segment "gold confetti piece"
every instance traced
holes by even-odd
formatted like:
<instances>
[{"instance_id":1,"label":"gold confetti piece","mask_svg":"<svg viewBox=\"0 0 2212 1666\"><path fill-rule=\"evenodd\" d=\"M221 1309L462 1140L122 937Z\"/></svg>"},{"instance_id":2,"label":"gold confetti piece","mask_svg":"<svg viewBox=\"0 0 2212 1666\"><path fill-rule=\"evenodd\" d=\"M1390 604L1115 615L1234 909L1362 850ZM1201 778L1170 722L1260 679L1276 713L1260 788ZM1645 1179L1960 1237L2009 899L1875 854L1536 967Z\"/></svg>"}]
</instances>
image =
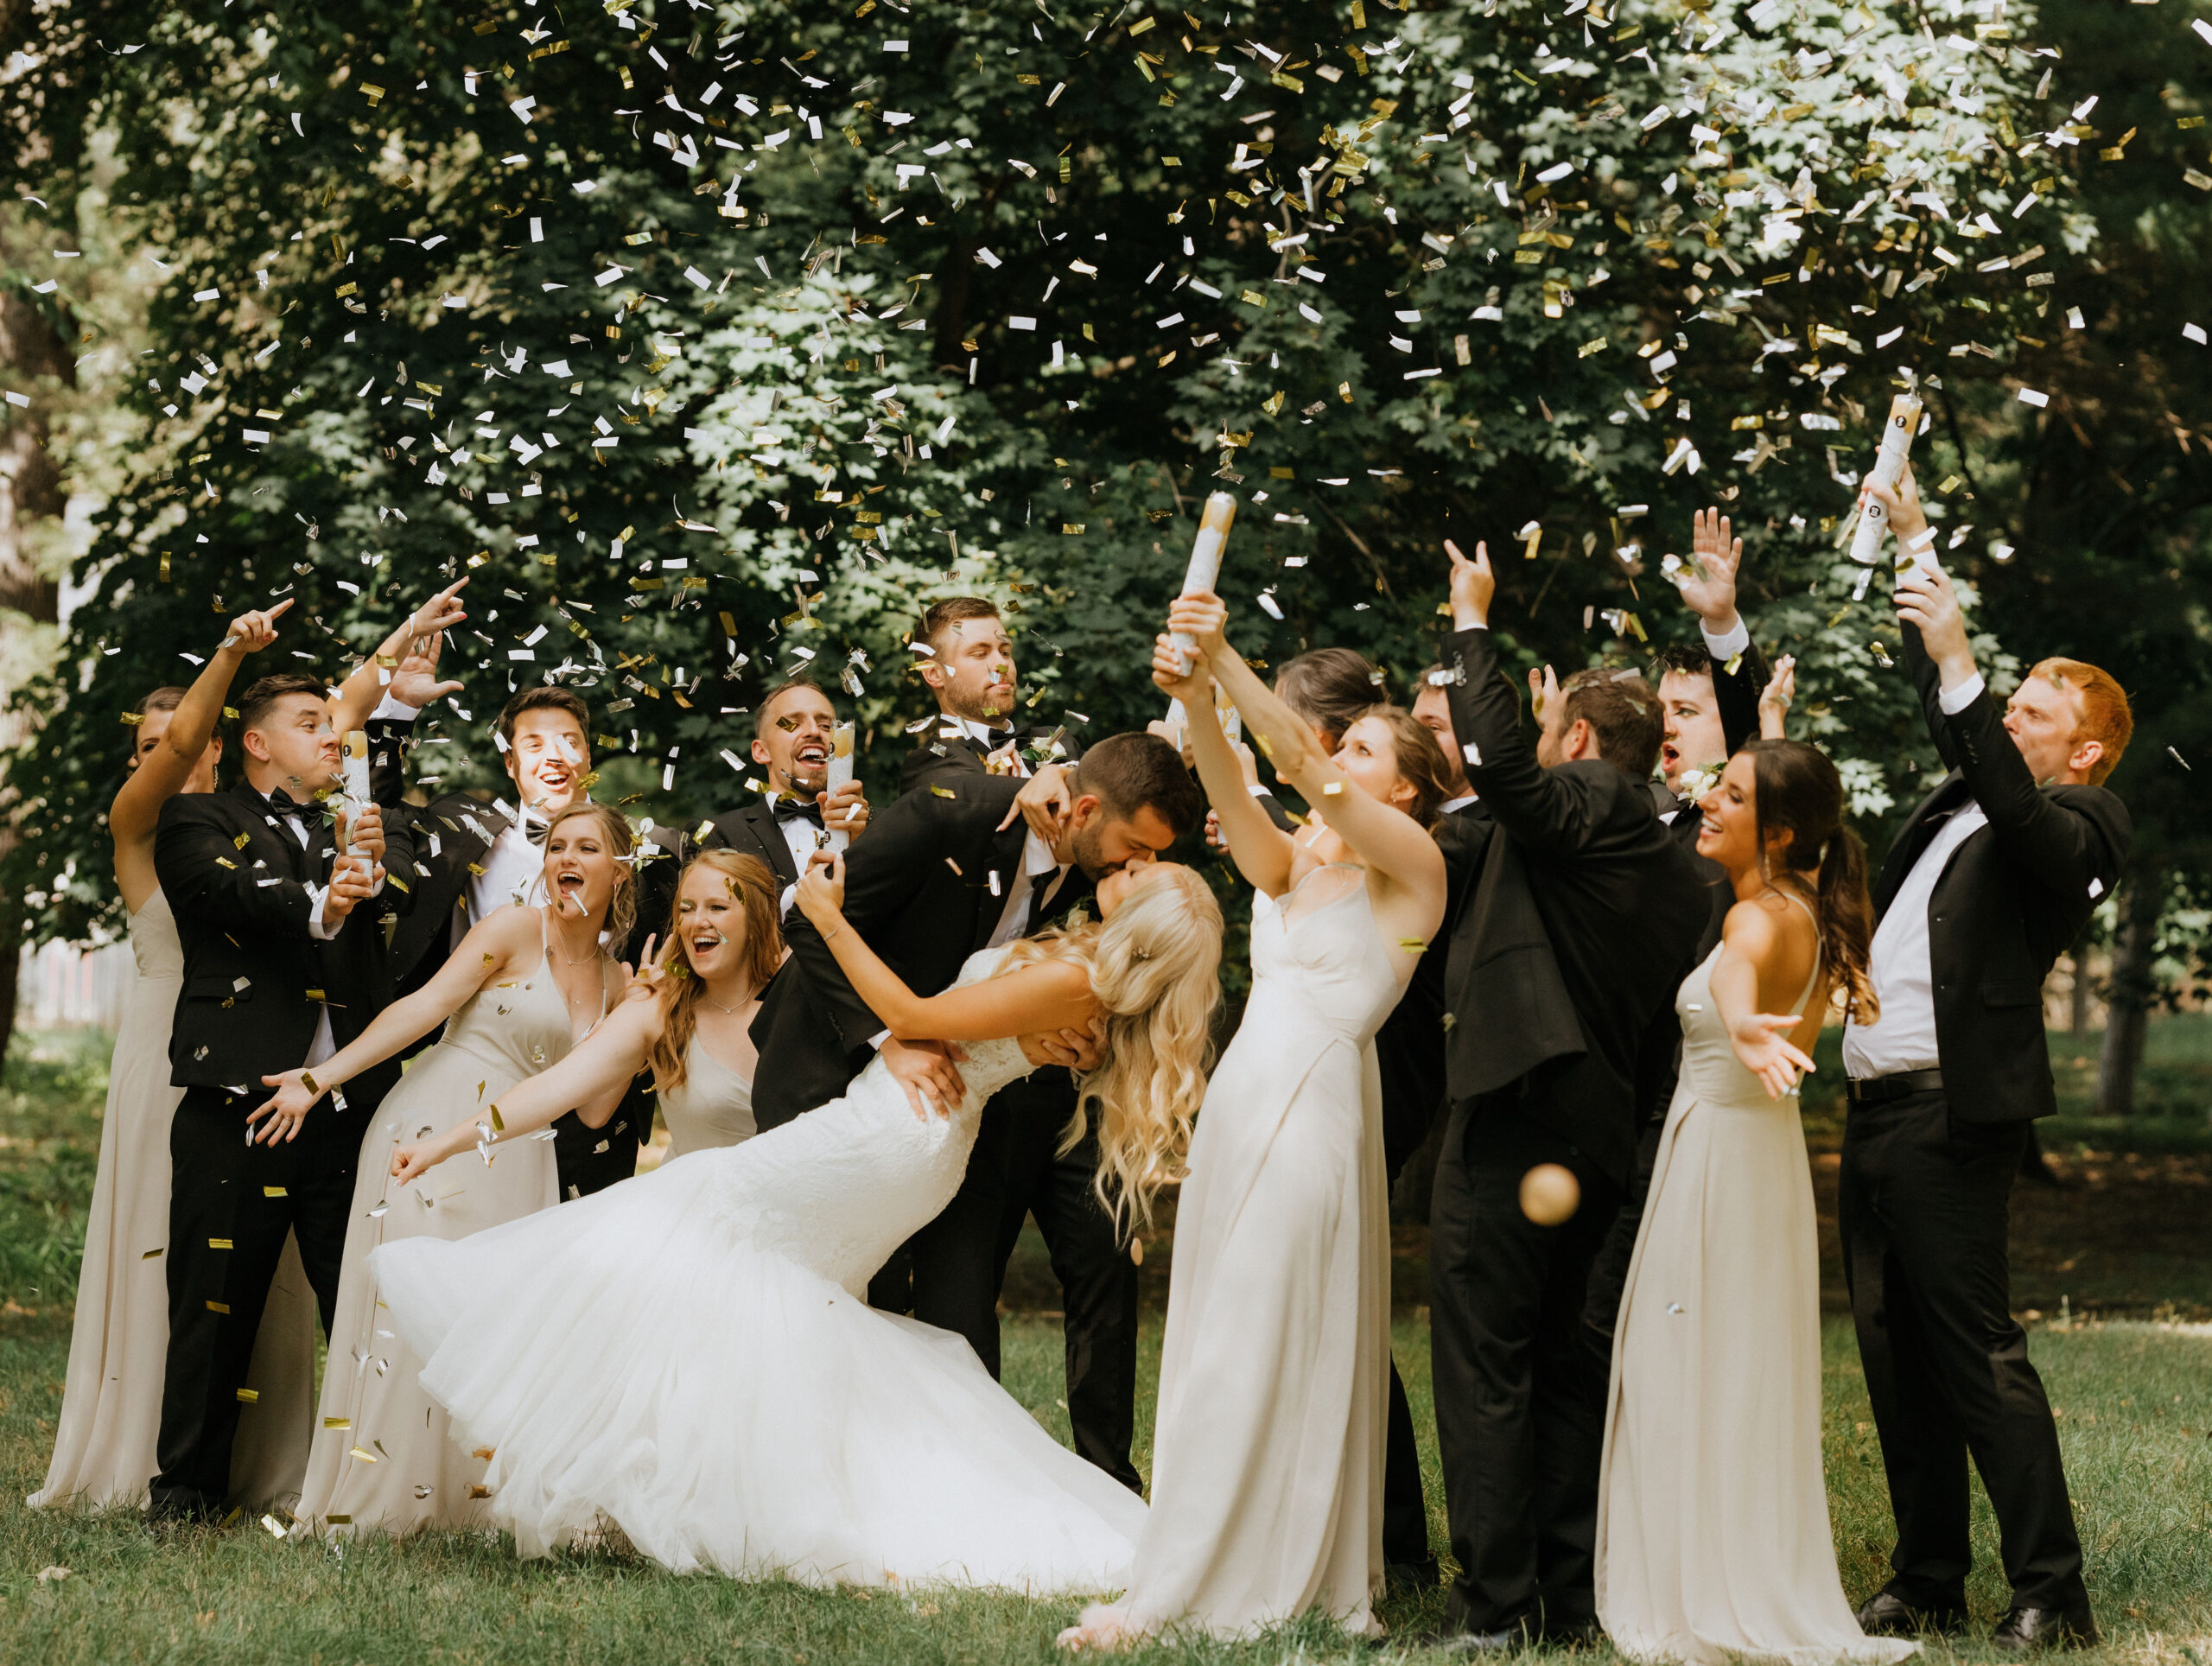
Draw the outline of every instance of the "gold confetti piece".
<instances>
[{"instance_id":1,"label":"gold confetti piece","mask_svg":"<svg viewBox=\"0 0 2212 1666\"><path fill-rule=\"evenodd\" d=\"M334 1526L351 1525L353 1520L350 1514L342 1514L334 1513L328 1515L324 1518L327 1524Z\"/></svg>"},{"instance_id":2,"label":"gold confetti piece","mask_svg":"<svg viewBox=\"0 0 2212 1666\"><path fill-rule=\"evenodd\" d=\"M234 1247L232 1240L226 1238L211 1238L207 1241L210 1250L230 1250Z\"/></svg>"},{"instance_id":3,"label":"gold confetti piece","mask_svg":"<svg viewBox=\"0 0 2212 1666\"><path fill-rule=\"evenodd\" d=\"M368 1452L359 1446L355 1445L349 1448L349 1455L362 1461L372 1464L379 1461L377 1456Z\"/></svg>"},{"instance_id":4,"label":"gold confetti piece","mask_svg":"<svg viewBox=\"0 0 2212 1666\"><path fill-rule=\"evenodd\" d=\"M1402 938L1399 941L1399 947L1408 953L1415 954L1424 952L1427 945L1425 940L1415 938Z\"/></svg>"},{"instance_id":5,"label":"gold confetti piece","mask_svg":"<svg viewBox=\"0 0 2212 1666\"><path fill-rule=\"evenodd\" d=\"M489 1447L480 1447L473 1449L472 1455L478 1459L488 1461L494 1456L495 1448Z\"/></svg>"},{"instance_id":6,"label":"gold confetti piece","mask_svg":"<svg viewBox=\"0 0 2212 1666\"><path fill-rule=\"evenodd\" d=\"M228 1314L231 1311L228 1304L209 1299L206 1303L206 1307L208 1311L222 1314Z\"/></svg>"},{"instance_id":7,"label":"gold confetti piece","mask_svg":"<svg viewBox=\"0 0 2212 1666\"><path fill-rule=\"evenodd\" d=\"M264 1186L263 1189L264 1198L277 1198L288 1196L286 1187Z\"/></svg>"},{"instance_id":8,"label":"gold confetti piece","mask_svg":"<svg viewBox=\"0 0 2212 1666\"><path fill-rule=\"evenodd\" d=\"M260 1519L260 1524L280 1542L288 1536L288 1529L271 1514L265 1514Z\"/></svg>"},{"instance_id":9,"label":"gold confetti piece","mask_svg":"<svg viewBox=\"0 0 2212 1666\"><path fill-rule=\"evenodd\" d=\"M142 1253L142 1261L148 1261L162 1257L165 1253L165 1249L159 1248Z\"/></svg>"},{"instance_id":10,"label":"gold confetti piece","mask_svg":"<svg viewBox=\"0 0 2212 1666\"><path fill-rule=\"evenodd\" d=\"M492 1491L488 1486L480 1484L472 1484L467 1490L467 1497L472 1499L489 1499L493 1495Z\"/></svg>"},{"instance_id":11,"label":"gold confetti piece","mask_svg":"<svg viewBox=\"0 0 2212 1666\"><path fill-rule=\"evenodd\" d=\"M349 1430L352 1427L350 1418L326 1416L322 1421L324 1430Z\"/></svg>"},{"instance_id":12,"label":"gold confetti piece","mask_svg":"<svg viewBox=\"0 0 2212 1666\"><path fill-rule=\"evenodd\" d=\"M257 1402L258 1395L257 1390L245 1388L240 1388L234 1391L238 1402L250 1404Z\"/></svg>"}]
</instances>

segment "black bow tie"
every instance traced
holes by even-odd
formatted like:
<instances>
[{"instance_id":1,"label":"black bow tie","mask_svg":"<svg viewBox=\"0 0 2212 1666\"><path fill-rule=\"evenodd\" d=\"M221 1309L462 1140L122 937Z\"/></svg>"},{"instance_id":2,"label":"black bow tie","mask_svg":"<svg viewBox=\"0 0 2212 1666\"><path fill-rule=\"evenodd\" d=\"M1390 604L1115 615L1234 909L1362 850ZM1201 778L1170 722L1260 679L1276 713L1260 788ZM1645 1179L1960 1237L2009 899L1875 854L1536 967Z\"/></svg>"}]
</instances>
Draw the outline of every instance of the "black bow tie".
<instances>
[{"instance_id":1,"label":"black bow tie","mask_svg":"<svg viewBox=\"0 0 2212 1666\"><path fill-rule=\"evenodd\" d=\"M522 818L520 825L526 836L533 845L542 847L544 843L550 830L550 823L526 816Z\"/></svg>"},{"instance_id":2,"label":"black bow tie","mask_svg":"<svg viewBox=\"0 0 2212 1666\"><path fill-rule=\"evenodd\" d=\"M303 803L292 798L280 787L267 794L269 804L280 815L293 816L308 818L317 807L311 801Z\"/></svg>"},{"instance_id":3,"label":"black bow tie","mask_svg":"<svg viewBox=\"0 0 2212 1666\"><path fill-rule=\"evenodd\" d=\"M807 819L818 828L823 827L823 813L818 804L797 798L779 795L772 802L773 813L779 823L795 817Z\"/></svg>"}]
</instances>

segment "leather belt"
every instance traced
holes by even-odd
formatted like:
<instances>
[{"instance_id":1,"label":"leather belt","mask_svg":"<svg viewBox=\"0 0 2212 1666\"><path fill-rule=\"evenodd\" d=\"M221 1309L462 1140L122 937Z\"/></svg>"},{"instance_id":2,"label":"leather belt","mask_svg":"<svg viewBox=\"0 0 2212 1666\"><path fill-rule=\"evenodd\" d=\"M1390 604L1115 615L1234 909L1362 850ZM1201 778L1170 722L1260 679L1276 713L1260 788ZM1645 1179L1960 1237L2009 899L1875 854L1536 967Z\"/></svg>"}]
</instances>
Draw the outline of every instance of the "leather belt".
<instances>
[{"instance_id":1,"label":"leather belt","mask_svg":"<svg viewBox=\"0 0 2212 1666\"><path fill-rule=\"evenodd\" d=\"M1893 1073L1875 1078L1849 1080L1848 1100L1853 1104L1879 1104L1920 1093L1942 1092L1944 1084L1940 1068Z\"/></svg>"}]
</instances>

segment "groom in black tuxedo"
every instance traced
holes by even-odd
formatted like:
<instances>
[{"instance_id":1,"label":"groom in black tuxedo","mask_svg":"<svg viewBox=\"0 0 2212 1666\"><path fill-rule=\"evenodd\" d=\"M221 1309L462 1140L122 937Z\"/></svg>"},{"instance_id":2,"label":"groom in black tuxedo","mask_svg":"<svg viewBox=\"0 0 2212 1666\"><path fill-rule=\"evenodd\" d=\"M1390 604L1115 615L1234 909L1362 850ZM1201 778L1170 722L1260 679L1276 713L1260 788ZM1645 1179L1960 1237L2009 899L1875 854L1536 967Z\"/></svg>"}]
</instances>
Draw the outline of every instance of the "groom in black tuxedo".
<instances>
[{"instance_id":1,"label":"groom in black tuxedo","mask_svg":"<svg viewBox=\"0 0 2212 1666\"><path fill-rule=\"evenodd\" d=\"M1436 1175L1431 1217L1433 1370L1452 1544L1461 1570L1450 1589L1443 1645L1458 1650L1514 1649L1532 1637L1570 1641L1594 1628L1593 1550L1605 1379L1593 1366L1582 1322L1590 1270L1632 1175L1637 1129L1637 1064L1670 1006L1710 909L1688 855L1657 817L1646 785L1662 734L1657 698L1635 672L1591 671L1541 690L1541 734L1533 751L1521 735L1514 691L1502 682L1487 618L1495 582L1480 547L1472 563L1453 553L1447 696L1469 782L1496 825L1448 927L1446 1086L1452 1103ZM1563 1224L1538 1224L1522 1211L1522 1179L1540 1163L1565 1167L1580 1186L1580 1206Z\"/></svg>"},{"instance_id":2,"label":"groom in black tuxedo","mask_svg":"<svg viewBox=\"0 0 2212 1666\"><path fill-rule=\"evenodd\" d=\"M1843 1059L1851 1081L1838 1205L1846 1276L1898 1530L1891 1579L1858 1612L1869 1632L1961 1629L1970 1554L1967 1457L1980 1473L1996 1517L2012 1604L1991 1641L2006 1650L2097 1641L2052 1412L2009 1304L2008 1198L2034 1120L2056 1110L2040 989L2050 967L2121 877L2132 836L2127 811L2101 784L2119 761L2133 728L2126 696L2108 673L2069 659L2038 663L2001 709L1985 688L1948 577L1929 563L1898 578L1897 599L1904 657L1948 776L1916 809L1886 858L1872 897L1880 920L1869 952L1877 1021L1847 1026ZM1903 547L1930 540L1909 474L1885 502Z\"/></svg>"},{"instance_id":3,"label":"groom in black tuxedo","mask_svg":"<svg viewBox=\"0 0 2212 1666\"><path fill-rule=\"evenodd\" d=\"M293 1232L327 1334L333 1319L359 1146L375 1106L400 1072L396 1061L365 1072L293 1128L250 1123L264 1077L318 1064L355 1037L391 996L386 939L410 897L399 875L411 869L412 845L405 829L385 830L373 804L348 829L352 855L342 858L321 804L336 785L339 746L320 680L287 674L258 680L239 696L244 778L227 792L177 795L163 807L156 837L156 872L176 918L186 963L171 1038L172 1083L186 1090L171 1128L172 1189L167 1267L170 1326L150 1514L202 1519L222 1513L245 1376L267 1292L288 1231Z\"/></svg>"},{"instance_id":4,"label":"groom in black tuxedo","mask_svg":"<svg viewBox=\"0 0 2212 1666\"><path fill-rule=\"evenodd\" d=\"M1058 838L1049 845L1012 814L1021 780L974 770L930 779L887 806L846 859L845 919L913 990L930 995L949 987L970 954L1062 921L1108 871L1157 857L1199 823L1204 804L1172 747L1147 734L1112 735L1089 750L1070 779L1071 813ZM820 934L796 911L785 920L791 957L769 985L751 1033L760 1056L753 1110L764 1132L839 1096L879 1049L918 1113L962 1096L957 1059L940 1043L895 1040L853 989ZM1007 1199L1007 1110L993 1098L958 1195L907 1247L913 1316L963 1335L995 1376L1000 1356L995 1302ZM903 1293L884 1292L884 1301L904 1307Z\"/></svg>"}]
</instances>

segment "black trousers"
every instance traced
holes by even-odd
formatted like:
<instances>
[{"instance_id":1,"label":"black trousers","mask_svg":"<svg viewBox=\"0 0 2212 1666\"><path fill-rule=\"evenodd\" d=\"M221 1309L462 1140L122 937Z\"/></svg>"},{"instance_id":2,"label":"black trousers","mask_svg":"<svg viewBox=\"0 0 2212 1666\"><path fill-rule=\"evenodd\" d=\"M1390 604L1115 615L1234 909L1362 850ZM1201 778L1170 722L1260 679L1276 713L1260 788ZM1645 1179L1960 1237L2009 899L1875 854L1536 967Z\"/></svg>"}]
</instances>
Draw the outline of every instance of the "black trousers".
<instances>
[{"instance_id":1,"label":"black trousers","mask_svg":"<svg viewBox=\"0 0 2212 1666\"><path fill-rule=\"evenodd\" d=\"M1384 1562L1389 1567L1425 1569L1429 1583L1434 1580L1434 1559L1430 1549L1425 1496L1412 1414L1402 1379L1394 1358L1389 1361L1382 1532Z\"/></svg>"},{"instance_id":2,"label":"black trousers","mask_svg":"<svg viewBox=\"0 0 2212 1666\"><path fill-rule=\"evenodd\" d=\"M1850 1110L1841 1162L1839 1212L1847 1283L1898 1530L1888 1590L1917 1608L1962 1607L1970 1556L1968 1455L1981 1476L1999 1525L2003 1562L2017 1604L2066 1608L2086 1603L2082 1555L2050 1403L2009 1306L2009 1196L2031 1125L1959 1123L1939 1091Z\"/></svg>"},{"instance_id":3,"label":"black trousers","mask_svg":"<svg viewBox=\"0 0 2212 1666\"><path fill-rule=\"evenodd\" d=\"M1587 1342L1584 1321L1591 1270L1619 1206L1624 1188L1524 1107L1517 1092L1510 1091L1454 1105L1438 1167L1431 1213L1431 1300L1434 1390L1452 1548L1462 1569L1449 1590L1447 1622L1470 1631L1574 1626L1594 1620L1594 1539L1606 1378ZM1569 1168L1582 1188L1579 1211L1560 1226L1538 1227L1520 1211L1519 1184L1529 1169L1546 1161Z\"/></svg>"},{"instance_id":4,"label":"black trousers","mask_svg":"<svg viewBox=\"0 0 2212 1666\"><path fill-rule=\"evenodd\" d=\"M870 1304L962 1333L995 1377L1001 1366L997 1301L1007 1266L1026 1218L1035 1217L1063 1290L1067 1401L1076 1450L1134 1491L1142 1485L1129 1455L1134 1430L1137 1342L1137 1272L1091 1187L1097 1151L1089 1140L1062 1159L1054 1154L1073 1102L1063 1072L1052 1071L1011 1084L987 1103L966 1174L954 1199L869 1284Z\"/></svg>"},{"instance_id":5,"label":"black trousers","mask_svg":"<svg viewBox=\"0 0 2212 1666\"><path fill-rule=\"evenodd\" d=\"M246 1145L246 1116L265 1093L235 1094L219 1087L188 1089L171 1128L172 1192L166 1266L170 1326L150 1508L157 1515L211 1515L224 1509L241 1400L260 1319L288 1231L296 1236L304 1271L317 1297L325 1336L330 1333L365 1118L363 1100L342 1116L320 1105L291 1143Z\"/></svg>"},{"instance_id":6,"label":"black trousers","mask_svg":"<svg viewBox=\"0 0 2212 1666\"><path fill-rule=\"evenodd\" d=\"M1648 1197L1665 1122L1664 1115L1649 1121L1638 1137L1631 1179L1608 1229L1590 1275L1584 1318L1586 1341L1597 1357L1598 1367L1610 1377L1611 1357L1627 1277Z\"/></svg>"}]
</instances>

